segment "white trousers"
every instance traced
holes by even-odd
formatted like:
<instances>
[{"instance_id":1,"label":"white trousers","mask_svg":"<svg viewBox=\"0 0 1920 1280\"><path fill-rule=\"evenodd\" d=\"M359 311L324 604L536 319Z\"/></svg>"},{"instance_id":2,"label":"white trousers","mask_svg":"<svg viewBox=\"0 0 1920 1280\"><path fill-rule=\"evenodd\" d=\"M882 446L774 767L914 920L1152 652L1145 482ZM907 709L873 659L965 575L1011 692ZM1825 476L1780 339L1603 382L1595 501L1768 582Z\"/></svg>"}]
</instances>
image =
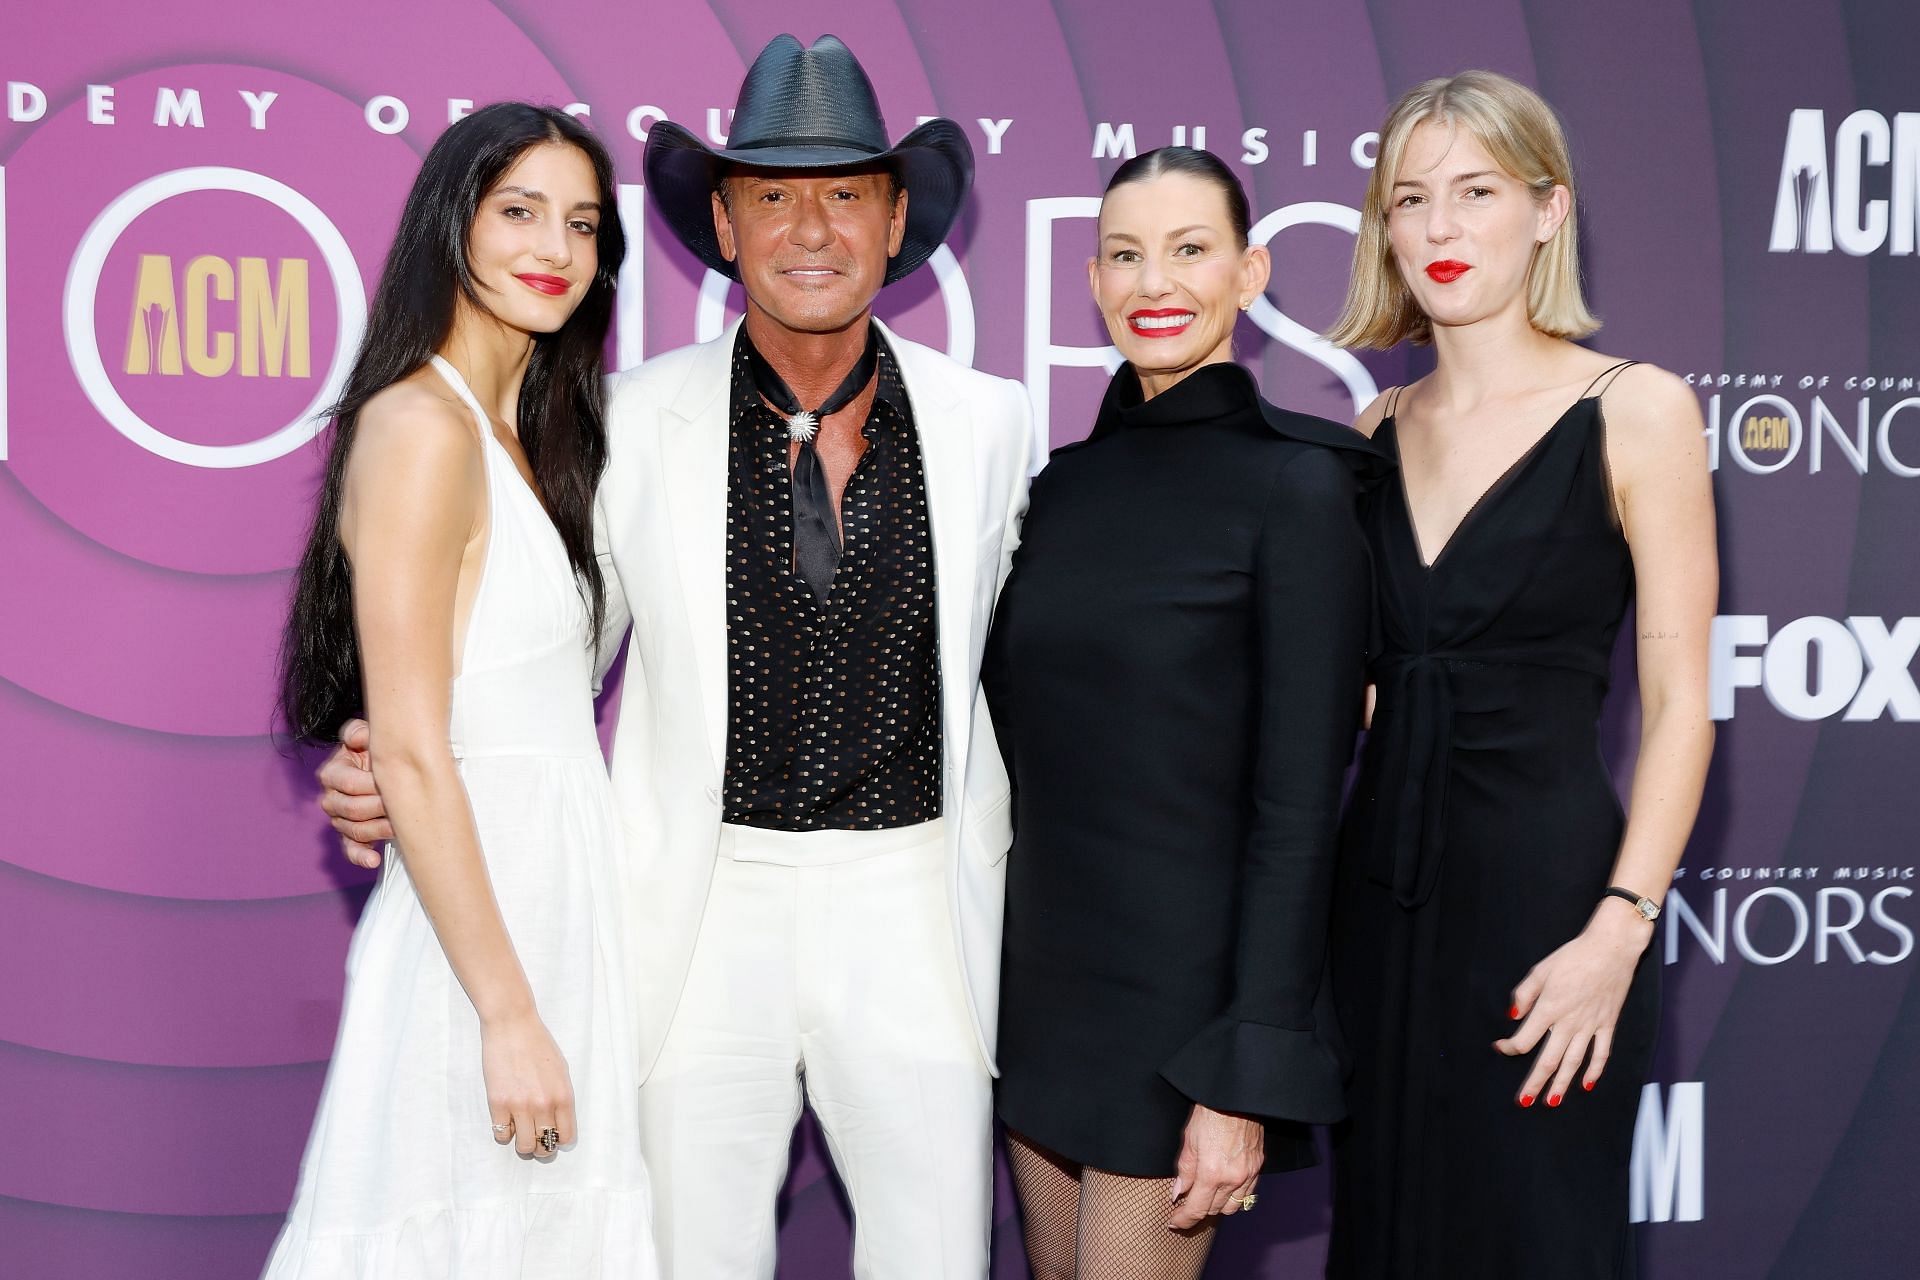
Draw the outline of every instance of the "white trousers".
<instances>
[{"instance_id":1,"label":"white trousers","mask_svg":"<svg viewBox=\"0 0 1920 1280\"><path fill-rule=\"evenodd\" d=\"M775 1270L775 1204L804 1097L815 1113L855 1214L853 1272L857 1280L983 1280L987 1273L992 1191L990 1078L975 1043L947 908L943 827L936 822L902 831L777 833L727 826L686 986L657 1063L640 1093L642 1144L654 1195L654 1228L667 1280L770 1280Z\"/></svg>"}]
</instances>

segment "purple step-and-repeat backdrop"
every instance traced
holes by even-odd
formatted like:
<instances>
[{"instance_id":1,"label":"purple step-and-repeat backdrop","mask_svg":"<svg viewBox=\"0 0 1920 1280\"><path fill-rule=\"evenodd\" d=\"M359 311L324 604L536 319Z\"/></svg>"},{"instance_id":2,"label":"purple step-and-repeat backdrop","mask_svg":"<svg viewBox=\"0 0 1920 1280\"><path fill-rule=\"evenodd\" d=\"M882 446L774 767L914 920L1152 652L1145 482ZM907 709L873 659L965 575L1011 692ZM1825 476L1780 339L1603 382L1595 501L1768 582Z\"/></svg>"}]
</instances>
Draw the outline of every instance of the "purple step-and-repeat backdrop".
<instances>
[{"instance_id":1,"label":"purple step-and-repeat backdrop","mask_svg":"<svg viewBox=\"0 0 1920 1280\"><path fill-rule=\"evenodd\" d=\"M1425 367L1418 352L1354 359L1312 336L1338 309L1378 121L1397 92L1424 77L1484 65L1534 83L1565 113L1576 154L1600 347L1668 365L1696 385L1717 473L1725 583L1712 666L1720 743L1700 826L1661 925L1669 1010L1656 1078L1642 1098L1630 1207L1651 1278L1907 1275L1919 1246L1920 1026L1915 970L1920 508L1920 32L1906 0L1618 0L1590 7L1531 0L1150 3L1145 0L854 0L797 8L753 0L522 0L275 6L169 1L7 8L0 30L0 762L0 1274L47 1280L252 1276L285 1209L338 1016L344 949L367 882L338 861L311 805L309 762L282 758L268 738L274 640L318 468L313 413L340 385L407 182L449 116L502 96L546 100L587 116L615 151L632 241L615 344L620 365L716 332L740 300L673 246L640 187L640 138L666 117L718 139L746 62L778 30L844 35L871 69L896 135L934 112L962 121L978 155L977 195L932 269L889 291L882 312L907 333L1029 386L1046 441L1084 434L1109 355L1083 283L1094 199L1119 156L1177 140L1214 149L1243 173L1277 269L1239 337L1272 399L1337 418ZM1223 1230L1214 1276L1312 1275L1325 1249L1325 1173L1269 1179L1260 1212ZM803 1132L785 1202L783 1277L847 1276L846 1215L814 1138ZM995 1277L1024 1277L1004 1182ZM1634 738L1631 697L1618 697L1610 736L1623 766Z\"/></svg>"}]
</instances>

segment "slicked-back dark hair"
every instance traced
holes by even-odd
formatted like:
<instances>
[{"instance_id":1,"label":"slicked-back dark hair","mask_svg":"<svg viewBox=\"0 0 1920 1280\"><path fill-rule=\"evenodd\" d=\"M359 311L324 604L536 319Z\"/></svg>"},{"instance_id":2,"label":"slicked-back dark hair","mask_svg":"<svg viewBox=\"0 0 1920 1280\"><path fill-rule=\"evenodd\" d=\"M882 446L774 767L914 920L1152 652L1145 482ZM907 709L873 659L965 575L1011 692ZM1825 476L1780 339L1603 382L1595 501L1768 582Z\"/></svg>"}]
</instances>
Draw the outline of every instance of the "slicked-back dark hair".
<instances>
[{"instance_id":1,"label":"slicked-back dark hair","mask_svg":"<svg viewBox=\"0 0 1920 1280\"><path fill-rule=\"evenodd\" d=\"M1247 247L1251 223L1249 202L1244 189L1238 178L1226 164L1210 152L1184 146L1167 146L1142 153L1124 162L1115 172L1106 187L1107 194L1124 185L1145 181L1168 174L1183 174L1210 183L1219 189L1226 203L1230 222L1239 248Z\"/></svg>"},{"instance_id":2,"label":"slicked-back dark hair","mask_svg":"<svg viewBox=\"0 0 1920 1280\"><path fill-rule=\"evenodd\" d=\"M596 136L576 119L552 107L505 101L477 110L444 130L427 154L408 196L368 317L367 327L341 397L329 410L334 432L314 521L299 567L281 650L281 714L292 736L310 742L330 742L345 719L365 713L361 666L353 618L351 571L337 533L345 475L359 412L376 394L419 370L448 338L460 298L487 311L472 274L469 238L482 199L529 149L549 143L577 147L592 163L598 188L597 272L566 324L554 333L536 335L518 402L518 434L544 503L562 539L597 633L604 614L604 587L593 549L593 497L607 457L602 353L612 317L614 286L627 246L617 211L612 160Z\"/></svg>"}]
</instances>

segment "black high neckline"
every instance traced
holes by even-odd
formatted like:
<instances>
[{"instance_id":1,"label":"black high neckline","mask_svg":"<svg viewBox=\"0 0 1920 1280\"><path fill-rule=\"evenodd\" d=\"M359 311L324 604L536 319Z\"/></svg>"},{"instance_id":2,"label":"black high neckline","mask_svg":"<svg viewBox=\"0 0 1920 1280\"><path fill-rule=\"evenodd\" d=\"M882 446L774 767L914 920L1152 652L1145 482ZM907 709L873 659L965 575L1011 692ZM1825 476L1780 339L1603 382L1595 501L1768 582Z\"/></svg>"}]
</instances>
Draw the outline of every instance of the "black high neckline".
<instances>
[{"instance_id":1,"label":"black high neckline","mask_svg":"<svg viewBox=\"0 0 1920 1280\"><path fill-rule=\"evenodd\" d=\"M1140 429L1174 429L1184 426L1223 426L1261 423L1280 437L1336 450L1363 481L1371 484L1392 470L1394 464L1377 444L1343 424L1275 407L1264 400L1252 372L1231 360L1202 366L1165 391L1147 400L1133 365L1124 363L1111 380L1100 407L1093 430L1082 444L1090 445L1120 433ZM1067 444L1062 450L1081 447Z\"/></svg>"},{"instance_id":2,"label":"black high neckline","mask_svg":"<svg viewBox=\"0 0 1920 1280\"><path fill-rule=\"evenodd\" d=\"M1205 365L1193 370L1173 386L1148 399L1135 368L1127 363L1116 373L1100 409L1091 438L1097 438L1120 429L1163 428L1214 422L1246 414L1258 414L1261 402L1258 387L1252 375L1239 364L1229 361Z\"/></svg>"}]
</instances>

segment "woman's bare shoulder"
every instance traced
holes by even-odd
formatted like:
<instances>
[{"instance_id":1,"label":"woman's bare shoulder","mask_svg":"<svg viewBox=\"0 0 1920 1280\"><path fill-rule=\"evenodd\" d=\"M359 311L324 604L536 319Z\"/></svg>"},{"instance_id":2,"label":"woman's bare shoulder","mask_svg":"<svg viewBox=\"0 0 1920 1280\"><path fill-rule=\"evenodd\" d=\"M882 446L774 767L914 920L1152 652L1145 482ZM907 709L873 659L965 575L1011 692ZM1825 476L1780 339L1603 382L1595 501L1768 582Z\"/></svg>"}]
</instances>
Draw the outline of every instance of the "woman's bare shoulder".
<instances>
[{"instance_id":1,"label":"woman's bare shoulder","mask_svg":"<svg viewBox=\"0 0 1920 1280\"><path fill-rule=\"evenodd\" d=\"M1697 396L1682 378L1659 366L1644 362L1628 365L1597 389L1610 436L1616 445L1635 450L1664 450L1684 443L1697 442L1703 426Z\"/></svg>"},{"instance_id":2,"label":"woman's bare shoulder","mask_svg":"<svg viewBox=\"0 0 1920 1280\"><path fill-rule=\"evenodd\" d=\"M349 506L364 498L384 504L399 500L464 513L473 507L484 484L483 443L473 413L441 382L418 373L384 388L368 399L356 416L346 476L346 496Z\"/></svg>"}]
</instances>

